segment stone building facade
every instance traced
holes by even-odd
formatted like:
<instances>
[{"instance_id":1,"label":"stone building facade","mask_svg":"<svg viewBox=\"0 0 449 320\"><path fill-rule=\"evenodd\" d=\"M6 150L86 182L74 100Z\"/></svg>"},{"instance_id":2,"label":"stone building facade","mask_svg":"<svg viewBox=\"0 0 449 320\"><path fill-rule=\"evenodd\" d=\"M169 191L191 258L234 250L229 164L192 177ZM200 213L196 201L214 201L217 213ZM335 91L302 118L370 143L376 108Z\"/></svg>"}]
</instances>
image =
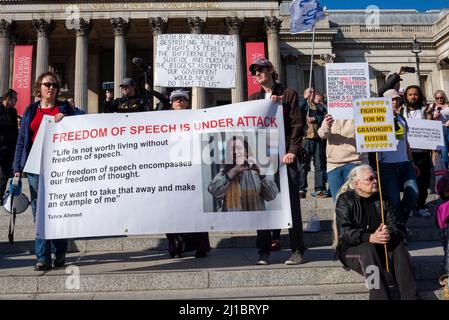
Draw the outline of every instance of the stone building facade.
<instances>
[{"instance_id":1,"label":"stone building facade","mask_svg":"<svg viewBox=\"0 0 449 320\"><path fill-rule=\"evenodd\" d=\"M104 95L101 84L112 80L116 84L127 75L142 80L141 70L130 62L134 56L142 57L148 64L153 64L157 35L163 33L239 34L235 89L213 89L191 88L193 107L213 106L227 103L244 101L246 97L246 83L245 42L264 41L268 55L284 82L300 91L305 88L310 72L311 45L312 33L291 35L289 28L289 1L193 1L185 2L173 0L155 1L100 1L86 0L54 1L0 0L0 91L12 84L13 44L33 44L33 79L46 70L55 71L63 84L61 95L65 97L74 96L77 105L91 113L101 112ZM373 28L366 23L369 16L365 11L329 11L326 18L317 25L313 71L314 85L320 91L325 92L324 66L326 62L369 62L371 77L371 89L374 95L389 73L397 71L401 65L415 66L415 56L410 50L414 35L422 43L421 64L421 83L430 101L435 90L442 89L449 93L449 10L420 13L413 10L381 11L379 25ZM417 83L416 75L404 75L404 86ZM114 91L116 96L121 95L117 84Z\"/></svg>"}]
</instances>

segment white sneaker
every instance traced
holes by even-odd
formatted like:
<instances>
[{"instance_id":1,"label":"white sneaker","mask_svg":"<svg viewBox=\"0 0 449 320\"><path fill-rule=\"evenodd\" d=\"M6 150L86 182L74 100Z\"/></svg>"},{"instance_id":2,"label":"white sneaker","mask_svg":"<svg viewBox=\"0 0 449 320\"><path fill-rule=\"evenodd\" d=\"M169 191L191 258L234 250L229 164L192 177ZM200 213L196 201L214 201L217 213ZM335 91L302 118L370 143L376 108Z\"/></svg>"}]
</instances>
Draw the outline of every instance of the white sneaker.
<instances>
[{"instance_id":1,"label":"white sneaker","mask_svg":"<svg viewBox=\"0 0 449 320\"><path fill-rule=\"evenodd\" d=\"M419 209L418 212L418 216L421 217L425 218L426 217L430 217L431 215L431 213L426 209Z\"/></svg>"}]
</instances>

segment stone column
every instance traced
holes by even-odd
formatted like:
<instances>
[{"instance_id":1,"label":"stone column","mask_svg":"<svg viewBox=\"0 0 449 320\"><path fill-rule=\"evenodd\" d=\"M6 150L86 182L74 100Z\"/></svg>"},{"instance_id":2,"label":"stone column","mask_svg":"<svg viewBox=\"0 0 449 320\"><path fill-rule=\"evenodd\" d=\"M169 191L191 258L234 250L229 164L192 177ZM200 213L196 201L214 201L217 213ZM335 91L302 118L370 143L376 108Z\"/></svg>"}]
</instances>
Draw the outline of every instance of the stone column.
<instances>
[{"instance_id":1,"label":"stone column","mask_svg":"<svg viewBox=\"0 0 449 320\"><path fill-rule=\"evenodd\" d=\"M121 97L122 94L119 86L123 78L125 78L127 72L126 68L127 64L126 42L125 37L129 27L129 20L121 18L115 18L109 19L114 29L115 40L114 51L114 98Z\"/></svg>"},{"instance_id":2,"label":"stone column","mask_svg":"<svg viewBox=\"0 0 449 320\"><path fill-rule=\"evenodd\" d=\"M243 62L242 43L240 34L244 19L236 17L226 17L226 24L229 34L235 35L237 39L236 58L235 83L235 88L231 89L232 103L243 102L245 98L244 95L244 81Z\"/></svg>"},{"instance_id":3,"label":"stone column","mask_svg":"<svg viewBox=\"0 0 449 320\"><path fill-rule=\"evenodd\" d=\"M283 79L281 57L280 53L279 38L279 34L281 25L283 20L276 17L264 17L264 26L267 33L268 49L268 58L272 63L276 72L279 74L279 79Z\"/></svg>"},{"instance_id":4,"label":"stone column","mask_svg":"<svg viewBox=\"0 0 449 320\"><path fill-rule=\"evenodd\" d=\"M446 92L449 92L449 66L448 68L440 70L441 80L441 89Z\"/></svg>"},{"instance_id":5,"label":"stone column","mask_svg":"<svg viewBox=\"0 0 449 320\"><path fill-rule=\"evenodd\" d=\"M205 88L193 87L192 90L191 105L192 109L199 109L204 108L206 103L206 99ZM205 20L200 18L201 17L192 17L188 18L188 23L193 34L201 34L204 28L205 22Z\"/></svg>"},{"instance_id":6,"label":"stone column","mask_svg":"<svg viewBox=\"0 0 449 320\"><path fill-rule=\"evenodd\" d=\"M88 35L92 28L92 25L90 21L84 19L80 19L79 26L76 30L76 42L75 75L74 98L76 106L85 111L86 113L88 110Z\"/></svg>"},{"instance_id":7,"label":"stone column","mask_svg":"<svg viewBox=\"0 0 449 320\"><path fill-rule=\"evenodd\" d=\"M0 94L9 88L10 68L10 47L12 31L12 22L4 20L5 19L0 19Z\"/></svg>"},{"instance_id":8,"label":"stone column","mask_svg":"<svg viewBox=\"0 0 449 320\"><path fill-rule=\"evenodd\" d=\"M156 61L157 45L157 41L158 35L166 33L168 25L168 24L167 20L160 17L156 17L158 18L151 18L149 19L152 30L153 38L153 70L157 69L156 68ZM155 111L158 103L157 99L153 99L153 107ZM152 89L154 90L162 93L162 87L156 87L156 86Z\"/></svg>"},{"instance_id":9,"label":"stone column","mask_svg":"<svg viewBox=\"0 0 449 320\"><path fill-rule=\"evenodd\" d=\"M37 31L37 42L36 65L36 72L35 79L37 79L41 74L49 71L49 37L54 29L54 22L43 19L36 19L31 22Z\"/></svg>"}]
</instances>

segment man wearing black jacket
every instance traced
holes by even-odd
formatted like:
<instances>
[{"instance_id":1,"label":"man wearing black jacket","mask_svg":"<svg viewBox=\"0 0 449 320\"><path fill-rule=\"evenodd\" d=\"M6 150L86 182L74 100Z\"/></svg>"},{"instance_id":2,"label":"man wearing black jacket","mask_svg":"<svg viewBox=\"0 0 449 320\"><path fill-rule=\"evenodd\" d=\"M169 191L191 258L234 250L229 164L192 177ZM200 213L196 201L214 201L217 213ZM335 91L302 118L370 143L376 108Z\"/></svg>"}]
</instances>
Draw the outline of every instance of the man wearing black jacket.
<instances>
[{"instance_id":1,"label":"man wearing black jacket","mask_svg":"<svg viewBox=\"0 0 449 320\"><path fill-rule=\"evenodd\" d=\"M294 265L303 263L305 247L303 237L303 229L299 197L298 176L298 164L297 159L301 146L301 138L304 133L304 117L299 107L299 97L297 92L291 88L286 88L281 84L276 82L278 77L271 62L267 59L259 58L250 65L249 70L257 82L261 85L261 90L249 96L249 100L270 99L276 102L282 103L284 120L284 127L286 146L286 153L282 161L287 165L288 181L290 198L291 212L293 226L289 230L290 248L293 254L284 263L288 265ZM257 246L259 250L259 256L257 262L260 266L269 264L268 258L270 253L272 236L270 230L257 230Z\"/></svg>"},{"instance_id":2,"label":"man wearing black jacket","mask_svg":"<svg viewBox=\"0 0 449 320\"><path fill-rule=\"evenodd\" d=\"M17 112L15 108L17 100L17 92L11 89L9 89L3 93L0 101L0 202L2 202L5 189L9 178L12 172L12 165L18 134Z\"/></svg>"},{"instance_id":3,"label":"man wearing black jacket","mask_svg":"<svg viewBox=\"0 0 449 320\"><path fill-rule=\"evenodd\" d=\"M114 100L111 92L106 92L106 99L104 105L104 112L109 113L129 113L136 112L153 111L151 97L155 97L161 102L162 106L160 109L170 109L169 99L165 97L157 91L152 90L148 84L145 84L145 89L148 93L148 95L138 95L136 82L131 78L124 78L119 86L122 90L123 96Z\"/></svg>"},{"instance_id":4,"label":"man wearing black jacket","mask_svg":"<svg viewBox=\"0 0 449 320\"><path fill-rule=\"evenodd\" d=\"M382 223L381 212L381 207L378 190L377 179L371 167L367 165L361 165L350 172L348 179L350 191L344 192L338 197L336 205L336 226L338 237L337 253L341 262L347 267L365 276L368 281L374 279L374 283L369 283L370 293L370 300L382 300L391 299L386 274L386 261L384 247L386 243L388 253L389 265L394 276L402 300L418 300L415 278L409 255L402 242L404 235L399 227L395 212L396 208L387 201L383 201L385 218L385 224Z\"/></svg>"}]
</instances>

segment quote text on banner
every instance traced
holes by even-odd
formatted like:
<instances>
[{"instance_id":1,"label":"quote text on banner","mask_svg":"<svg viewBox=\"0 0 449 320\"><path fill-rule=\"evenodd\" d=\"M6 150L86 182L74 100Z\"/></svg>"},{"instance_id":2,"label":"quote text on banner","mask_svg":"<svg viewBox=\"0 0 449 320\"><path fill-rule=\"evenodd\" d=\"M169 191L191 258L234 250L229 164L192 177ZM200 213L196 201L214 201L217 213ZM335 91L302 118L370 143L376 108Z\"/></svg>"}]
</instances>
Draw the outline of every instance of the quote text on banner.
<instances>
[{"instance_id":1,"label":"quote text on banner","mask_svg":"<svg viewBox=\"0 0 449 320\"><path fill-rule=\"evenodd\" d=\"M203 110L189 110L139 113L133 114L97 114L66 117L59 123L47 123L44 134L37 215L37 237L46 239L189 232L250 230L288 228L291 224L291 218L286 168L280 161L285 153L282 107L274 105L268 100L259 100ZM246 179L248 184L234 183Z\"/></svg>"},{"instance_id":2,"label":"quote text on banner","mask_svg":"<svg viewBox=\"0 0 449 320\"><path fill-rule=\"evenodd\" d=\"M233 35L189 34L163 34L158 35L154 79L155 86L176 87L194 87L217 88L235 88L236 60L237 37Z\"/></svg>"}]
</instances>

